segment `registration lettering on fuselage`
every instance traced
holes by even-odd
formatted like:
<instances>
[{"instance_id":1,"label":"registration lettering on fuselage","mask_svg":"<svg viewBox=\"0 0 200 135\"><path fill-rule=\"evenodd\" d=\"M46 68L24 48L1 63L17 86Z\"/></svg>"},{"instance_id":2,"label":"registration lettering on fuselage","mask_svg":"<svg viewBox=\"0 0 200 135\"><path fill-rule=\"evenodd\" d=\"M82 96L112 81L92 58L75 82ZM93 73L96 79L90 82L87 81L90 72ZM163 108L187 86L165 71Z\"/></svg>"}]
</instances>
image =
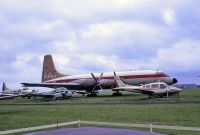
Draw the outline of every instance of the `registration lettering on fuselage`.
<instances>
[{"instance_id":1,"label":"registration lettering on fuselage","mask_svg":"<svg viewBox=\"0 0 200 135\"><path fill-rule=\"evenodd\" d=\"M46 79L52 79L57 77L56 74L53 74L49 72L50 73L44 73L43 77Z\"/></svg>"}]
</instances>

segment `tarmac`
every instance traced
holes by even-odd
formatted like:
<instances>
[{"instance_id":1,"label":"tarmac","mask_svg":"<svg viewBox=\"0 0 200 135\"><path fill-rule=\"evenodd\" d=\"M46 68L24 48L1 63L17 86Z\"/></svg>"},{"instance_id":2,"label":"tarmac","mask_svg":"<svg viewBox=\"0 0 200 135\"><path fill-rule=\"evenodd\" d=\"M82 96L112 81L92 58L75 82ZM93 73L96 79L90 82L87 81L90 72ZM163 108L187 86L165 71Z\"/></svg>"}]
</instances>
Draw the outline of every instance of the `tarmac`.
<instances>
[{"instance_id":1,"label":"tarmac","mask_svg":"<svg viewBox=\"0 0 200 135\"><path fill-rule=\"evenodd\" d=\"M53 130L38 132L31 133L25 134L23 135L165 135L163 134L156 133L150 132L141 131L135 130L123 129L107 128L88 127L84 127L80 128L65 128Z\"/></svg>"}]
</instances>

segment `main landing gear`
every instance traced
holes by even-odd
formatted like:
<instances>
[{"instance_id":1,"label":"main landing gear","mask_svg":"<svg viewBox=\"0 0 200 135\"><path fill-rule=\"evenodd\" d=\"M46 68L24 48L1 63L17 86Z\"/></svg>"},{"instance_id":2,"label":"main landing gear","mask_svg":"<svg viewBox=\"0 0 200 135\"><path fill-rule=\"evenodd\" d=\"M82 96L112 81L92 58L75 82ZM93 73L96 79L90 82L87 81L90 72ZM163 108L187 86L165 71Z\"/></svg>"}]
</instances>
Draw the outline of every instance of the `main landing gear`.
<instances>
[{"instance_id":1,"label":"main landing gear","mask_svg":"<svg viewBox=\"0 0 200 135\"><path fill-rule=\"evenodd\" d=\"M86 95L88 96L86 97L97 97L97 94L95 93L91 93Z\"/></svg>"},{"instance_id":2,"label":"main landing gear","mask_svg":"<svg viewBox=\"0 0 200 135\"><path fill-rule=\"evenodd\" d=\"M114 96L122 96L122 93L118 92L114 92L113 95Z\"/></svg>"}]
</instances>

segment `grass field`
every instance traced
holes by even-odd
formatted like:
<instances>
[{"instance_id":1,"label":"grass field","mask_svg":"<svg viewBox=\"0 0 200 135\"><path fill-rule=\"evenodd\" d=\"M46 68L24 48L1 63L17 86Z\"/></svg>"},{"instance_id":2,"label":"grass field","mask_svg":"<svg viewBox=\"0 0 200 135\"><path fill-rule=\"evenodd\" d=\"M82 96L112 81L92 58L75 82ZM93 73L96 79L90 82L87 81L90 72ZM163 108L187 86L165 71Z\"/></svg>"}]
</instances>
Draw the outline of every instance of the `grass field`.
<instances>
[{"instance_id":1,"label":"grass field","mask_svg":"<svg viewBox=\"0 0 200 135\"><path fill-rule=\"evenodd\" d=\"M0 130L5 130L26 127L48 124L60 122L64 122L77 120L102 121L113 122L136 123L142 123L168 125L189 126L200 127L200 104L198 103L200 100L200 92L199 88L194 90L186 90L182 92L179 99L173 97L168 99L164 98L160 99L147 99L146 100L147 96L136 94L133 95L128 93L123 96L119 97L113 97L103 94L99 96L101 97L90 98L79 96L75 96L74 98L66 100L48 101L32 99L26 99L16 98L18 99L0 101ZM173 134L200 134L199 132L168 131L158 131ZM175 103L177 102L186 101L196 101L193 103ZM130 104L135 102L142 102L142 104ZM101 104L103 103L115 103L113 104ZM86 103L80 105L78 103Z\"/></svg>"}]
</instances>

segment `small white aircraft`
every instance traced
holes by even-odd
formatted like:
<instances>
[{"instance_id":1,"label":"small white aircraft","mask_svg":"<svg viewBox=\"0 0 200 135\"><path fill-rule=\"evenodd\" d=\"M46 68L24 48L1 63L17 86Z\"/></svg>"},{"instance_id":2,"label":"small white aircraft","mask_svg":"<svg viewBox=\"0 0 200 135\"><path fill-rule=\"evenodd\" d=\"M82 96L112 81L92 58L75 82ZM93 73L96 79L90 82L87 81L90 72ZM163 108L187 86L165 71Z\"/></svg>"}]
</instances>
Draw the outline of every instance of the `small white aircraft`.
<instances>
[{"instance_id":1,"label":"small white aircraft","mask_svg":"<svg viewBox=\"0 0 200 135\"><path fill-rule=\"evenodd\" d=\"M26 87L22 89L11 89L6 86L5 82L3 82L2 91L0 94L0 99L8 99L18 97L28 97L28 98L30 97L32 93L36 93L36 91L34 90L29 89Z\"/></svg>"},{"instance_id":2,"label":"small white aircraft","mask_svg":"<svg viewBox=\"0 0 200 135\"><path fill-rule=\"evenodd\" d=\"M112 89L114 91L116 91L116 95L120 95L119 91L124 91L140 93L149 95L150 96L154 96L154 95L162 97L163 96L167 96L168 98L168 95L178 94L180 94L178 93L182 91L182 89L172 86L170 86L163 82L159 82L144 84L146 85L137 86L125 84L123 80L118 76L117 77L115 71L114 74L114 80L117 85L117 87Z\"/></svg>"},{"instance_id":3,"label":"small white aircraft","mask_svg":"<svg viewBox=\"0 0 200 135\"><path fill-rule=\"evenodd\" d=\"M74 93L74 91L68 90L66 88L62 87L58 88L57 88L50 91L37 94L38 93L33 94L35 93L32 93L32 97L39 97L51 99L56 99L54 100L59 99L64 99L72 97L72 96Z\"/></svg>"}]
</instances>

